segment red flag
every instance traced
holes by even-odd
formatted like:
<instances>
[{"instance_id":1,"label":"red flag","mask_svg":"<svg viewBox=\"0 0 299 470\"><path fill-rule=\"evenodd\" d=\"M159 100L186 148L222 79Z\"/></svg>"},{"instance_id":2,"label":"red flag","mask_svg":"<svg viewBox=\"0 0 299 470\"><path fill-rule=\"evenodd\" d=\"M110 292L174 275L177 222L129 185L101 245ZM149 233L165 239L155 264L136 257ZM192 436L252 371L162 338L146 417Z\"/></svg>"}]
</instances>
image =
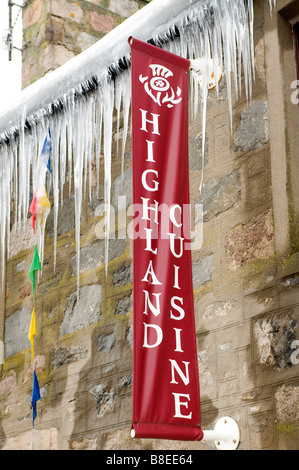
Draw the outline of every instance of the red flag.
<instances>
[{"instance_id":1,"label":"red flag","mask_svg":"<svg viewBox=\"0 0 299 470\"><path fill-rule=\"evenodd\" d=\"M189 178L188 161L188 77L189 61L137 39L130 38L132 69L133 174L134 231L133 250L133 362L133 428L135 437L186 440L200 440L204 437L201 429L199 383L194 314L190 238Z\"/></svg>"},{"instance_id":2,"label":"red flag","mask_svg":"<svg viewBox=\"0 0 299 470\"><path fill-rule=\"evenodd\" d=\"M30 206L29 211L32 215L32 227L35 234L35 224L37 217L37 208L36 210L37 202L37 189L34 194L34 196Z\"/></svg>"}]
</instances>

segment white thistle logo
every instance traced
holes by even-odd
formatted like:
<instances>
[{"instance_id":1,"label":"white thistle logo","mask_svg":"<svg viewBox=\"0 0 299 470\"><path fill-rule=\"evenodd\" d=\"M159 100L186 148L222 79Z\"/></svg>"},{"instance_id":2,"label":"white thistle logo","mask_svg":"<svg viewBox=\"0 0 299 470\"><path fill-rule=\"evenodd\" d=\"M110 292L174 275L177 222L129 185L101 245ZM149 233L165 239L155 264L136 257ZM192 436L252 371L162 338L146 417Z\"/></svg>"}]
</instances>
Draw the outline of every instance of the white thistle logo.
<instances>
[{"instance_id":1,"label":"white thistle logo","mask_svg":"<svg viewBox=\"0 0 299 470\"><path fill-rule=\"evenodd\" d=\"M167 107L171 108L182 100L181 96L181 90L178 86L175 93L173 89L167 79L174 74L167 68L161 65L157 64L151 64L150 67L152 71L152 76L150 79L148 76L144 77L141 74L139 77L140 82L144 84L144 89L153 100L160 106L165 103L167 103Z\"/></svg>"}]
</instances>

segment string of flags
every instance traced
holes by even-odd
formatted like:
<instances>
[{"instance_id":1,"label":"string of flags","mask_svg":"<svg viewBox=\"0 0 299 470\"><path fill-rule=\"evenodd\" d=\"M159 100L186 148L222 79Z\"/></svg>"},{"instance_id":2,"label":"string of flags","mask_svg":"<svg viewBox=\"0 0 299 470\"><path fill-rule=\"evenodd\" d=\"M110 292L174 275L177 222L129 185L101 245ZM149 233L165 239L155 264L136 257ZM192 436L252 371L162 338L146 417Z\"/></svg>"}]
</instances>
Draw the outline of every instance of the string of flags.
<instances>
[{"instance_id":1,"label":"string of flags","mask_svg":"<svg viewBox=\"0 0 299 470\"><path fill-rule=\"evenodd\" d=\"M35 369L35 353L34 342L37 331L36 327L35 308L33 308L30 325L29 331L28 338L31 343L31 361L33 364L33 386L31 403L33 411L32 429L34 426L34 421L36 417L37 413L37 409L36 404L39 399L40 401L40 392L39 385ZM31 265L29 272L29 277L32 283L32 287L33 299L34 297L35 288L36 282L36 272L41 270L41 266L37 248L37 246L35 246L33 259ZM33 449L33 442L31 447Z\"/></svg>"},{"instance_id":2,"label":"string of flags","mask_svg":"<svg viewBox=\"0 0 299 470\"><path fill-rule=\"evenodd\" d=\"M48 198L46 187L46 178L47 172L51 172L50 158L52 149L50 128L48 130L37 164L35 181L36 187L29 211L32 215L32 228L35 235L36 229L36 222L38 222L43 229L44 227L51 208L51 204ZM33 365L33 382L31 404L33 412L32 421L32 429L34 429L34 422L37 415L37 403L41 398L39 385L35 367L35 338L37 334L36 321L36 317L35 306L32 312L30 325L29 329L28 338L31 344L31 362ZM37 246L35 244L32 262L29 271L28 276L32 283L32 291L33 301L35 298L36 280L36 276L39 271L41 271L41 264ZM32 438L30 449L31 447L32 451L34 447Z\"/></svg>"}]
</instances>

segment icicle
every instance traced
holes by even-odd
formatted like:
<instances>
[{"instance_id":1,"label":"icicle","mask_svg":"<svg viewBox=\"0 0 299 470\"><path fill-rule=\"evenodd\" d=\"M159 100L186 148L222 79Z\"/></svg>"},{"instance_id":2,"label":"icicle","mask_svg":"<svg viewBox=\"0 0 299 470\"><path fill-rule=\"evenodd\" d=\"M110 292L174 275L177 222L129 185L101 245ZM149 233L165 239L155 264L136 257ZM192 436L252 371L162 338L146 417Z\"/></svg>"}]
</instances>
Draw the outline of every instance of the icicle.
<instances>
[{"instance_id":1,"label":"icicle","mask_svg":"<svg viewBox=\"0 0 299 470\"><path fill-rule=\"evenodd\" d=\"M271 17L272 15L273 8L277 7L276 6L276 0L269 0L270 10Z\"/></svg>"},{"instance_id":2,"label":"icicle","mask_svg":"<svg viewBox=\"0 0 299 470\"><path fill-rule=\"evenodd\" d=\"M75 226L76 248L76 257L77 279L77 295L79 298L80 274L80 227L81 221L82 201L83 169L84 147L84 139L81 130L81 121L85 119L84 107L85 103L84 100L80 100L74 105L73 113L74 135L73 149L74 171L74 180L75 202Z\"/></svg>"},{"instance_id":3,"label":"icicle","mask_svg":"<svg viewBox=\"0 0 299 470\"><path fill-rule=\"evenodd\" d=\"M74 107L74 93L70 93L72 94L67 98L66 102L67 102L65 114L66 114L67 128L67 138L68 146L67 150L68 158L68 167L69 191L69 195L71 194L72 180L72 176L73 154L73 124L72 115Z\"/></svg>"},{"instance_id":4,"label":"icicle","mask_svg":"<svg viewBox=\"0 0 299 470\"><path fill-rule=\"evenodd\" d=\"M64 196L63 198L65 180L66 176L67 153L67 124L66 113L64 113L61 119L62 120L61 127L60 147L59 152L60 157L59 161L60 169L60 194L61 196L60 201L61 207L63 206Z\"/></svg>"},{"instance_id":5,"label":"icicle","mask_svg":"<svg viewBox=\"0 0 299 470\"><path fill-rule=\"evenodd\" d=\"M99 184L100 165L101 146L102 140L102 129L103 113L103 109L101 97L101 89L99 89L96 97L95 122L95 142L96 164L96 181L97 197L99 197L99 191L100 183Z\"/></svg>"},{"instance_id":6,"label":"icicle","mask_svg":"<svg viewBox=\"0 0 299 470\"><path fill-rule=\"evenodd\" d=\"M61 120L59 116L53 116L50 122L50 127L52 130L52 169L53 181L54 211L54 270L56 270L57 246L57 235L58 223L59 201L59 147L61 127Z\"/></svg>"},{"instance_id":7,"label":"icicle","mask_svg":"<svg viewBox=\"0 0 299 470\"><path fill-rule=\"evenodd\" d=\"M107 276L108 263L109 241L111 205L110 197L111 195L111 160L112 138L113 109L114 103L114 84L115 83L111 82L106 85L106 90L103 91L104 97L104 105L103 109L104 127L104 156L105 170L104 201L106 213L105 236L105 271Z\"/></svg>"},{"instance_id":8,"label":"icicle","mask_svg":"<svg viewBox=\"0 0 299 470\"><path fill-rule=\"evenodd\" d=\"M120 96L119 110L122 102L123 114L123 131L121 153L121 170L122 184L124 179L124 162L125 148L128 134L129 120L129 116L131 97L131 77L129 71L125 71L116 81L116 89Z\"/></svg>"}]
</instances>

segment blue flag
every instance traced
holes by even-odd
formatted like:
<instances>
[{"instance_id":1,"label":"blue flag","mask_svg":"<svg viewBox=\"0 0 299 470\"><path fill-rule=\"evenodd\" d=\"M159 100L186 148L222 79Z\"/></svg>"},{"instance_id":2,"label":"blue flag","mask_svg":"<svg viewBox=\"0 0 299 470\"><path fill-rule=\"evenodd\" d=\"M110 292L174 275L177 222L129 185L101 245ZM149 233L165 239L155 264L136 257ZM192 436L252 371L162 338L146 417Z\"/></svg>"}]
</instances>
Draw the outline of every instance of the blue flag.
<instances>
[{"instance_id":1,"label":"blue flag","mask_svg":"<svg viewBox=\"0 0 299 470\"><path fill-rule=\"evenodd\" d=\"M35 370L33 373L33 382L32 399L31 403L33 410L33 428L34 426L34 421L37 415L37 411L36 406L37 401L40 400L40 391L38 382Z\"/></svg>"},{"instance_id":2,"label":"blue flag","mask_svg":"<svg viewBox=\"0 0 299 470\"><path fill-rule=\"evenodd\" d=\"M41 153L40 158L44 163L51 174L51 172L50 157L52 149L51 136L50 129L48 129L48 132L45 138L42 149Z\"/></svg>"}]
</instances>

